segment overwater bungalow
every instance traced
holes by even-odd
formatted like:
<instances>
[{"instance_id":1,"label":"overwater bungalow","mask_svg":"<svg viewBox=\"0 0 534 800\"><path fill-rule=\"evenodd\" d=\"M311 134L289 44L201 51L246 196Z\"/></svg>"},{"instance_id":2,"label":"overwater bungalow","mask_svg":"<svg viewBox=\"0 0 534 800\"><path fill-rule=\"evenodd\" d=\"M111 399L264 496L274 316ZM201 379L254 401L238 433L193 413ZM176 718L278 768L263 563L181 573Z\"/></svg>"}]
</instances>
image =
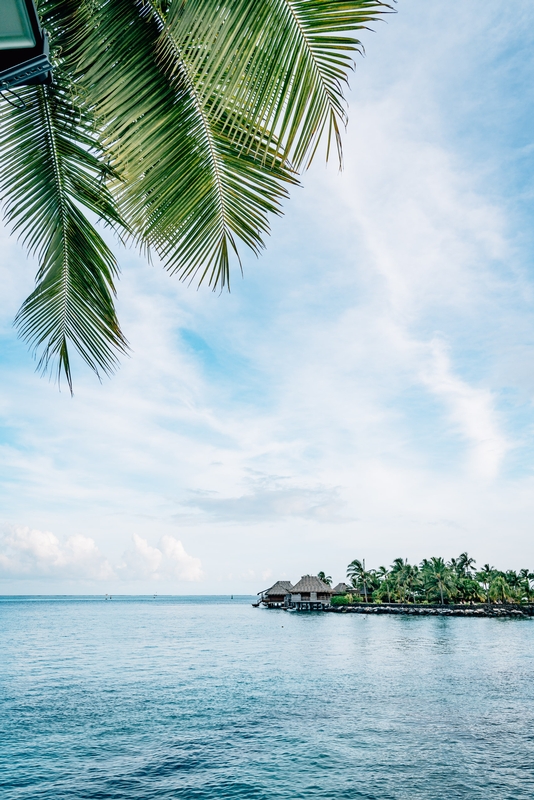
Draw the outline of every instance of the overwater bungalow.
<instances>
[{"instance_id":1,"label":"overwater bungalow","mask_svg":"<svg viewBox=\"0 0 534 800\"><path fill-rule=\"evenodd\" d=\"M331 587L316 576L308 575L304 575L296 585L291 588L291 592L290 607L299 610L321 610L330 605L331 598L333 593Z\"/></svg>"},{"instance_id":2,"label":"overwater bungalow","mask_svg":"<svg viewBox=\"0 0 534 800\"><path fill-rule=\"evenodd\" d=\"M272 587L260 593L261 597L258 604L262 603L269 608L276 608L289 607L289 604L291 596L292 585L290 581L277 581Z\"/></svg>"},{"instance_id":3,"label":"overwater bungalow","mask_svg":"<svg viewBox=\"0 0 534 800\"><path fill-rule=\"evenodd\" d=\"M344 594L358 592L360 591L356 589L343 582L339 582L332 590L332 595L335 596L346 595Z\"/></svg>"}]
</instances>

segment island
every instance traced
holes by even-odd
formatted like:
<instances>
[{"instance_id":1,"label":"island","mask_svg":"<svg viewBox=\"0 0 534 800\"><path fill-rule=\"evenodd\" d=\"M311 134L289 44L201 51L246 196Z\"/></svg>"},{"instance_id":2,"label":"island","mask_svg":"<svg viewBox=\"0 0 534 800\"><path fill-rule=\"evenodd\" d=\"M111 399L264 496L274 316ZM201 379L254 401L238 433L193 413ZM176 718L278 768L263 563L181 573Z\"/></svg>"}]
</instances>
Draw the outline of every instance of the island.
<instances>
[{"instance_id":1,"label":"island","mask_svg":"<svg viewBox=\"0 0 534 800\"><path fill-rule=\"evenodd\" d=\"M342 581L332 587L332 578L322 571L315 575L303 575L297 583L280 579L270 587L259 592L255 607L300 612L306 611L343 613L426 615L480 617L534 617L534 573L525 568L518 570L500 570L486 563L481 569L476 569L476 561L465 552L447 562L441 557L426 558L419 564L410 564L407 559L396 558L389 569L382 565L376 569L366 569L365 560L355 559L348 564L346 577L349 583Z\"/></svg>"}]
</instances>

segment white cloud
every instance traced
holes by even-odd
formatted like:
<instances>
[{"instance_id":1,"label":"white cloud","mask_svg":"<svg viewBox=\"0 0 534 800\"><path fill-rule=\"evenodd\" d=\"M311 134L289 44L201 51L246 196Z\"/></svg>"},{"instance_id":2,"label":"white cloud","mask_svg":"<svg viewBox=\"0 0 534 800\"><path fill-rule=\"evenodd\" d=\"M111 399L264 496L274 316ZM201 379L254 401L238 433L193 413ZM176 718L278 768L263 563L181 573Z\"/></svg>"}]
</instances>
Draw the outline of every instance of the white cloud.
<instances>
[{"instance_id":1,"label":"white cloud","mask_svg":"<svg viewBox=\"0 0 534 800\"><path fill-rule=\"evenodd\" d=\"M16 577L33 578L38 577L103 580L113 577L114 573L109 563L100 552L93 539L79 534L72 535L62 543L52 532L24 527L15 527L0 536L0 571L7 577Z\"/></svg>"},{"instance_id":2,"label":"white cloud","mask_svg":"<svg viewBox=\"0 0 534 800\"><path fill-rule=\"evenodd\" d=\"M158 547L151 546L147 540L137 534L133 535L134 548L124 553L122 563L118 566L118 571L122 578L127 580L145 578L150 578L155 580L168 579L174 579L187 582L196 582L202 579L203 575L200 559L191 556L187 554L181 541L170 535L164 535L160 538Z\"/></svg>"},{"instance_id":3,"label":"white cloud","mask_svg":"<svg viewBox=\"0 0 534 800\"><path fill-rule=\"evenodd\" d=\"M203 576L200 559L188 555L180 541L169 534L161 536L158 547L151 546L146 540L137 534L133 535L134 549L125 552L115 569L101 552L92 538L77 534L70 536L63 541L51 532L25 527L11 527L0 536L0 574L7 578L52 578L65 580L106 581L117 578L129 581L147 578L158 580L169 579L190 582L199 581Z\"/></svg>"}]
</instances>

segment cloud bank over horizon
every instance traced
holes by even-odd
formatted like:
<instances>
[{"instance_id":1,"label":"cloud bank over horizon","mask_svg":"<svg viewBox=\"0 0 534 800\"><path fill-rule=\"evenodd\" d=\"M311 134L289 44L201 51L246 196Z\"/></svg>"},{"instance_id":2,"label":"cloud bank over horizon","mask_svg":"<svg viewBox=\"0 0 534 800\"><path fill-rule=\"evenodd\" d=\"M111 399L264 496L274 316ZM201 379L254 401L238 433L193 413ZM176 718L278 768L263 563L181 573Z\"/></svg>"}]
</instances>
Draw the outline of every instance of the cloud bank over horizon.
<instances>
[{"instance_id":1,"label":"cloud bank over horizon","mask_svg":"<svg viewBox=\"0 0 534 800\"><path fill-rule=\"evenodd\" d=\"M52 578L87 579L97 581L106 580L114 577L114 570L101 553L92 538L77 533L62 541L51 532L27 528L16 527L0 535L0 576L19 578Z\"/></svg>"},{"instance_id":2,"label":"cloud bank over horizon","mask_svg":"<svg viewBox=\"0 0 534 800\"><path fill-rule=\"evenodd\" d=\"M373 567L397 557L454 556L467 549L481 563L488 561L512 568L534 567L534 281L534 163L532 141L534 106L534 6L521 0L505 21L499 2L399 1L396 14L363 37L367 54L352 77L344 171L316 162L274 226L265 255L258 261L244 254L244 281L235 272L231 294L221 296L180 284L130 251L120 251L119 314L133 349L116 376L101 385L80 368L76 370L74 399L32 373L32 361L12 330L11 319L32 287L34 267L4 231L0 262L4 296L0 317L0 500L2 592L16 591L19 584L50 592L80 580L84 585L136 591L257 592L270 577L291 579L323 569L340 581L351 558L362 557Z\"/></svg>"},{"instance_id":3,"label":"cloud bank over horizon","mask_svg":"<svg viewBox=\"0 0 534 800\"><path fill-rule=\"evenodd\" d=\"M132 547L124 552L121 559L114 565L104 556L92 538L77 534L61 539L49 531L17 527L0 532L0 578L31 580L40 579L68 581L85 585L109 584L118 585L117 580L131 582L139 578L148 579L157 585L159 581L167 579L185 583L198 582L203 576L200 559L188 555L180 541L170 535L162 536L157 547L152 547L147 540L134 533L132 537Z\"/></svg>"}]
</instances>

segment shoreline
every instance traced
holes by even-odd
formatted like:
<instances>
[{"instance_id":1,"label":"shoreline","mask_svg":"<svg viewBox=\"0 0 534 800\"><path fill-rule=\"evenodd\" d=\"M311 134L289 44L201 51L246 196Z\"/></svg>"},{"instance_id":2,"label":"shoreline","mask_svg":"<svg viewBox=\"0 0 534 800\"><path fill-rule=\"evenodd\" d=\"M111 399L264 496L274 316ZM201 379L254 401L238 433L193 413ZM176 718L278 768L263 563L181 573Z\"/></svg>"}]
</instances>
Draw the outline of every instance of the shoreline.
<instances>
[{"instance_id":1,"label":"shoreline","mask_svg":"<svg viewBox=\"0 0 534 800\"><path fill-rule=\"evenodd\" d=\"M442 605L396 604L358 603L349 605L331 606L324 608L324 612L333 613L388 614L422 616L451 616L474 617L496 617L529 618L534 616L534 604L525 605L503 604L494 605L480 604L467 606L463 605Z\"/></svg>"}]
</instances>

